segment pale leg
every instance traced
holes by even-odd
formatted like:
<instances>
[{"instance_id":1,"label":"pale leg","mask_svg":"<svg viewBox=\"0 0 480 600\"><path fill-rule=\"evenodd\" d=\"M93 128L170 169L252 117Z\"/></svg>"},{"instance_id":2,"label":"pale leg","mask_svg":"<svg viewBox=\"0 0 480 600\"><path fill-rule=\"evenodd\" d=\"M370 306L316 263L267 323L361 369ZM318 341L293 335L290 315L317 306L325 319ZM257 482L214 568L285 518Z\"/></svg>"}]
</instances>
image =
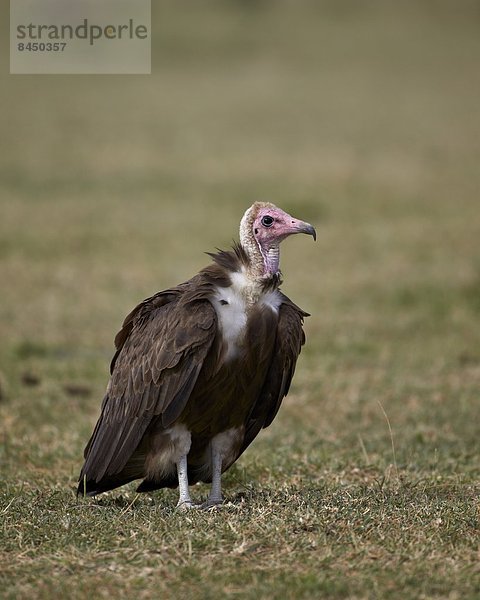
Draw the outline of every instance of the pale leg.
<instances>
[{"instance_id":1,"label":"pale leg","mask_svg":"<svg viewBox=\"0 0 480 600\"><path fill-rule=\"evenodd\" d=\"M189 488L187 470L187 456L181 456L179 461L177 464L177 470L179 486L179 499L177 504L177 508L185 509L190 508L194 506L189 493Z\"/></svg>"},{"instance_id":2,"label":"pale leg","mask_svg":"<svg viewBox=\"0 0 480 600\"><path fill-rule=\"evenodd\" d=\"M211 490L208 498L204 505L205 509L222 503L223 499L221 491L222 460L222 455L217 445L213 442L211 447L212 455L212 479Z\"/></svg>"}]
</instances>

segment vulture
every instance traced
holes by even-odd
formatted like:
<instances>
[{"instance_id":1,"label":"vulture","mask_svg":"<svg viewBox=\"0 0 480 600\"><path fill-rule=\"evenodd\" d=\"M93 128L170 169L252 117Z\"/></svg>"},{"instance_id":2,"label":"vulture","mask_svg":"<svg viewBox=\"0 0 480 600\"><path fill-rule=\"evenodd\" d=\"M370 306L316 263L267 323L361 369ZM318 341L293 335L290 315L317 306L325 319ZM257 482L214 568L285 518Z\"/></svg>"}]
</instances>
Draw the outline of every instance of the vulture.
<instances>
[{"instance_id":1,"label":"vulture","mask_svg":"<svg viewBox=\"0 0 480 600\"><path fill-rule=\"evenodd\" d=\"M178 508L194 507L188 487L197 482L211 483L209 497L202 506L206 508L222 503L221 476L241 455L262 429L271 424L289 388L305 337L302 325L307 314L280 291L279 248L280 242L292 234L303 233L316 237L314 226L291 216L271 203L256 202L245 212L240 224L240 243L234 243L232 250L208 254L214 261L188 281L145 299L128 315L115 339L116 352L111 363L111 375L102 404L100 416L84 452L85 461L79 477L77 495L92 496L116 488L137 479L143 479L136 491L146 492L162 488L179 488Z\"/></svg>"}]
</instances>

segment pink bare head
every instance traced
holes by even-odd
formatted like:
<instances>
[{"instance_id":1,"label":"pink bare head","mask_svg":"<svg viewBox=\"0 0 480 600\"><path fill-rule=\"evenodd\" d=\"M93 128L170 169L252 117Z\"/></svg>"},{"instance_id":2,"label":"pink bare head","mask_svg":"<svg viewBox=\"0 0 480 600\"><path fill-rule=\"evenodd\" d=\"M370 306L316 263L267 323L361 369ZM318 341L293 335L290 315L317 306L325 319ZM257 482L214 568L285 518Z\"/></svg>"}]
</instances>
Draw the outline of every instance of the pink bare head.
<instances>
[{"instance_id":1,"label":"pink bare head","mask_svg":"<svg viewBox=\"0 0 480 600\"><path fill-rule=\"evenodd\" d=\"M255 238L261 246L268 246L275 241L280 242L290 235L300 233L305 233L311 235L316 239L316 232L312 225L294 218L286 212L272 204L262 203L256 203L258 206L253 224L253 231Z\"/></svg>"},{"instance_id":2,"label":"pink bare head","mask_svg":"<svg viewBox=\"0 0 480 600\"><path fill-rule=\"evenodd\" d=\"M245 213L240 226L240 240L247 252L253 255L260 250L263 260L264 271L262 275L269 275L279 272L279 243L291 234L304 233L311 235L316 241L316 232L313 226L295 218L273 204L262 202L256 202Z\"/></svg>"}]
</instances>

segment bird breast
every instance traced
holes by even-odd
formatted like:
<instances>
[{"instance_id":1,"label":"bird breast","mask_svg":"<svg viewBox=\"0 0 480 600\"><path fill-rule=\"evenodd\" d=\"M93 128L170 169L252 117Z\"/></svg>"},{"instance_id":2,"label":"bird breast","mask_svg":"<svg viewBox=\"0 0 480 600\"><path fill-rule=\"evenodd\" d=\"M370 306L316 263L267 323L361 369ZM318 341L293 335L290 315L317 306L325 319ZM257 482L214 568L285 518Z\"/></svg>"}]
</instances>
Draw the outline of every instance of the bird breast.
<instances>
[{"instance_id":1,"label":"bird breast","mask_svg":"<svg viewBox=\"0 0 480 600\"><path fill-rule=\"evenodd\" d=\"M258 283L248 278L244 272L231 274L231 285L227 287L217 287L213 300L213 304L217 314L219 326L225 348L224 361L229 362L238 357L242 348L247 329L249 316L253 310L265 307L277 313L281 302L280 294L275 290L264 293Z\"/></svg>"}]
</instances>

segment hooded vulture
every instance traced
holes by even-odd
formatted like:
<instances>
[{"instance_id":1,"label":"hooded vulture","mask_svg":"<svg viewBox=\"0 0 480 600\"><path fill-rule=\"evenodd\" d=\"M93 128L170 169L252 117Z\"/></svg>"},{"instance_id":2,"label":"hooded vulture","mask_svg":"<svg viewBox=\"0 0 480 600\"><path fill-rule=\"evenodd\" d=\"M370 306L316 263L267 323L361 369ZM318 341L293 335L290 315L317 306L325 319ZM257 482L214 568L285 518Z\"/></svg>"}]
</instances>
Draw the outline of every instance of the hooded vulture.
<instances>
[{"instance_id":1,"label":"hooded vulture","mask_svg":"<svg viewBox=\"0 0 480 600\"><path fill-rule=\"evenodd\" d=\"M193 507L188 486L198 482L212 483L205 507L222 503L221 476L239 457L262 429L271 424L290 385L298 356L305 341L302 323L307 314L280 291L279 243L291 234L304 233L317 237L314 226L292 217L271 203L255 202L245 213L240 224L240 243L231 250L210 254L213 262L185 283L158 293L140 303L126 318L115 340L116 351L111 364L111 375L102 404L100 416L84 452L85 461L80 474L77 494L92 496L118 487L136 479L143 479L137 490L143 492L168 487L179 487L179 507Z\"/></svg>"}]
</instances>

